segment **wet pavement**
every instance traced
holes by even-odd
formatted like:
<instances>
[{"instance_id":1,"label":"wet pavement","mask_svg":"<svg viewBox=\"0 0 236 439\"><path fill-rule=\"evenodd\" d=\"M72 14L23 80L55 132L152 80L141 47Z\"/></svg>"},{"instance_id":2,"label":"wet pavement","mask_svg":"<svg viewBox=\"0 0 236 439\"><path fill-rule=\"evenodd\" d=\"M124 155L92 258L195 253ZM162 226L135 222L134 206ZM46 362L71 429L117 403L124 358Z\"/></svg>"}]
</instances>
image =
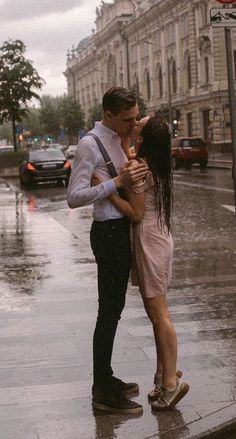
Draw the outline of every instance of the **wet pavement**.
<instances>
[{"instance_id":1,"label":"wet pavement","mask_svg":"<svg viewBox=\"0 0 236 439\"><path fill-rule=\"evenodd\" d=\"M89 245L89 232L91 220L91 207L68 210L65 199L65 188L53 186L22 193L16 181L0 180L0 243L1 247L0 294L0 341L1 345L0 380L0 439L127 439L146 439L150 438L171 439L184 439L209 437L233 439L236 434L229 431L236 426L236 330L235 325L236 303L236 226L233 210L233 191L229 170L199 172L199 168L191 171L181 171L175 174L175 191L174 228L175 252L172 283L168 295L169 308L177 331L179 346L178 367L184 372L184 378L190 385L190 391L172 412L152 414L146 395L151 388L155 366L155 351L151 326L145 314L138 290L129 284L126 307L119 325L113 357L113 366L116 377L139 382L140 393L136 400L144 405L143 416L133 417L94 413L91 406L92 356L92 337L97 311L96 266Z\"/></svg>"}]
</instances>

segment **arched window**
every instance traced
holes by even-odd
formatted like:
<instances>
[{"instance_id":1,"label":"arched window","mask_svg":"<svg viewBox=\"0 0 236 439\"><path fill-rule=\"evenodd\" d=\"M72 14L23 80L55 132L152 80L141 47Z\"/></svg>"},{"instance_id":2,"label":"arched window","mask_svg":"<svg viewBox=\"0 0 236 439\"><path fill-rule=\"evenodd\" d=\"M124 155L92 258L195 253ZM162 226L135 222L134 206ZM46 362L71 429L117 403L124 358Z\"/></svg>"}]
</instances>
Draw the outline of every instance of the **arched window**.
<instances>
[{"instance_id":1,"label":"arched window","mask_svg":"<svg viewBox=\"0 0 236 439\"><path fill-rule=\"evenodd\" d=\"M158 92L159 98L162 98L163 96L163 81L162 70L161 66L159 66L158 77Z\"/></svg>"},{"instance_id":2,"label":"arched window","mask_svg":"<svg viewBox=\"0 0 236 439\"><path fill-rule=\"evenodd\" d=\"M139 96L139 82L137 74L135 72L133 79L133 83L132 87L138 98Z\"/></svg>"},{"instance_id":3,"label":"arched window","mask_svg":"<svg viewBox=\"0 0 236 439\"><path fill-rule=\"evenodd\" d=\"M175 94L177 91L177 74L176 63L174 59L173 58L171 68L172 84L172 92Z\"/></svg>"},{"instance_id":4,"label":"arched window","mask_svg":"<svg viewBox=\"0 0 236 439\"><path fill-rule=\"evenodd\" d=\"M185 88L190 89L192 86L191 66L191 59L189 51L187 50L185 54L184 62L185 74Z\"/></svg>"},{"instance_id":5,"label":"arched window","mask_svg":"<svg viewBox=\"0 0 236 439\"><path fill-rule=\"evenodd\" d=\"M112 86L117 84L117 74L116 63L115 59L113 55L110 55L108 59L107 66L107 78L108 86Z\"/></svg>"},{"instance_id":6,"label":"arched window","mask_svg":"<svg viewBox=\"0 0 236 439\"><path fill-rule=\"evenodd\" d=\"M144 73L144 96L147 101L150 101L151 97L151 90L150 75L148 70L146 69Z\"/></svg>"}]
</instances>

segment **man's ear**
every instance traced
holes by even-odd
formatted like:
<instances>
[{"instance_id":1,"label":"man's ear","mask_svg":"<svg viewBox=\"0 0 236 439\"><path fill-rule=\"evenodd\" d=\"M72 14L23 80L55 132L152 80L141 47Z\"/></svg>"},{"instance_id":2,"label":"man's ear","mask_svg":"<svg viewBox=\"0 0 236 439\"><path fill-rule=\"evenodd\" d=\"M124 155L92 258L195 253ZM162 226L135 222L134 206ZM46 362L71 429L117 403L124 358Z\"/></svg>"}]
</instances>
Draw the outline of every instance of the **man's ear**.
<instances>
[{"instance_id":1,"label":"man's ear","mask_svg":"<svg viewBox=\"0 0 236 439\"><path fill-rule=\"evenodd\" d=\"M112 113L108 110L104 112L104 119L109 120L111 120L112 116Z\"/></svg>"}]
</instances>

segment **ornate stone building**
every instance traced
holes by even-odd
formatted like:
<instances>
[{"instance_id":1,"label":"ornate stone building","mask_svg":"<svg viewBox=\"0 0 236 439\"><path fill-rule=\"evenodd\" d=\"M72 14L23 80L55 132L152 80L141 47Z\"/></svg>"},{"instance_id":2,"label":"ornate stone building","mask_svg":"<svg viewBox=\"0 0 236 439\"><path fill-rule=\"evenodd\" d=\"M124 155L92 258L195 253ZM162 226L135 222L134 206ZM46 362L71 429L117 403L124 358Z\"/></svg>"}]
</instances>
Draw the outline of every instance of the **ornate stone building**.
<instances>
[{"instance_id":1,"label":"ornate stone building","mask_svg":"<svg viewBox=\"0 0 236 439\"><path fill-rule=\"evenodd\" d=\"M104 91L112 85L122 85L126 87L135 87L136 91L145 99L149 111L159 110L177 124L178 135L201 135L216 150L223 150L230 146L230 125L224 29L210 27L210 7L221 7L215 0L115 0L111 3L102 2L100 7L96 9L96 29L93 34L80 42L77 47L68 53L65 75L68 83L68 94L79 100L86 115L96 101L100 102ZM233 48L236 47L233 31Z\"/></svg>"}]
</instances>

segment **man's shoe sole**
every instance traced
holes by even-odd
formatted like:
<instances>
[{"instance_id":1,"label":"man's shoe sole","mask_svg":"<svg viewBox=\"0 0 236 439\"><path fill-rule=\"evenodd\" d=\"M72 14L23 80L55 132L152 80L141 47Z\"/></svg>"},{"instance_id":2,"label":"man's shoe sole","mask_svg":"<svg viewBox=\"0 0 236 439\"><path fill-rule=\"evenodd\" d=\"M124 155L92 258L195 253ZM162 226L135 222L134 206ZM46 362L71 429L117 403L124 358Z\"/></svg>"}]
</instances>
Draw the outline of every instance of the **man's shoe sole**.
<instances>
[{"instance_id":1,"label":"man's shoe sole","mask_svg":"<svg viewBox=\"0 0 236 439\"><path fill-rule=\"evenodd\" d=\"M98 410L112 413L127 414L139 414L143 413L143 408L142 406L128 409L121 409L108 406L105 405L100 403L92 402L93 408Z\"/></svg>"}]
</instances>

